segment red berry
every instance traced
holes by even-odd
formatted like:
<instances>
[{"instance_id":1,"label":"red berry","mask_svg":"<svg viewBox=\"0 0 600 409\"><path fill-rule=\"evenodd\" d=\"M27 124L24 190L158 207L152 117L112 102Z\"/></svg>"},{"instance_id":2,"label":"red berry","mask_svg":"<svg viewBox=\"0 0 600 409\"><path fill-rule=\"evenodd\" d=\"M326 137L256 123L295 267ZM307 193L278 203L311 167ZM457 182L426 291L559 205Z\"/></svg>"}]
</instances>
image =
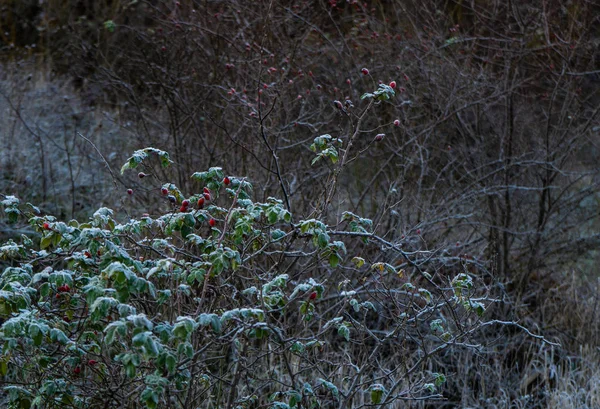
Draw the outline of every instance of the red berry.
<instances>
[{"instance_id":1,"label":"red berry","mask_svg":"<svg viewBox=\"0 0 600 409\"><path fill-rule=\"evenodd\" d=\"M91 359L89 360L88 361L88 365L92 366L97 364L98 362L98 361Z\"/></svg>"},{"instance_id":2,"label":"red berry","mask_svg":"<svg viewBox=\"0 0 600 409\"><path fill-rule=\"evenodd\" d=\"M317 297L317 292L312 292L309 297L310 300L315 300Z\"/></svg>"},{"instance_id":3,"label":"red berry","mask_svg":"<svg viewBox=\"0 0 600 409\"><path fill-rule=\"evenodd\" d=\"M48 230L50 230L50 226L49 223L45 222L43 224L43 229Z\"/></svg>"},{"instance_id":4,"label":"red berry","mask_svg":"<svg viewBox=\"0 0 600 409\"><path fill-rule=\"evenodd\" d=\"M416 233L420 235L421 233L421 229L417 229Z\"/></svg>"},{"instance_id":5,"label":"red berry","mask_svg":"<svg viewBox=\"0 0 600 409\"><path fill-rule=\"evenodd\" d=\"M204 197L200 197L198 200L197 205L199 209L203 208L205 201Z\"/></svg>"},{"instance_id":6,"label":"red berry","mask_svg":"<svg viewBox=\"0 0 600 409\"><path fill-rule=\"evenodd\" d=\"M383 139L385 136L385 134L381 133L383 134L377 134L375 138L375 141L379 142L379 141L383 140Z\"/></svg>"},{"instance_id":7,"label":"red berry","mask_svg":"<svg viewBox=\"0 0 600 409\"><path fill-rule=\"evenodd\" d=\"M162 46L161 49L162 52L164 52L168 49L164 46Z\"/></svg>"},{"instance_id":8,"label":"red berry","mask_svg":"<svg viewBox=\"0 0 600 409\"><path fill-rule=\"evenodd\" d=\"M210 201L211 200L211 196L210 193L204 193L203 195L206 201Z\"/></svg>"},{"instance_id":9,"label":"red berry","mask_svg":"<svg viewBox=\"0 0 600 409\"><path fill-rule=\"evenodd\" d=\"M92 257L90 252L89 251L85 251L84 254L87 258L91 258Z\"/></svg>"},{"instance_id":10,"label":"red berry","mask_svg":"<svg viewBox=\"0 0 600 409\"><path fill-rule=\"evenodd\" d=\"M182 201L182 206L187 208L190 204L190 201L186 199Z\"/></svg>"},{"instance_id":11,"label":"red berry","mask_svg":"<svg viewBox=\"0 0 600 409\"><path fill-rule=\"evenodd\" d=\"M396 121L395 119L393 123L394 125L394 126L398 127L400 126L400 122L397 118Z\"/></svg>"},{"instance_id":12,"label":"red berry","mask_svg":"<svg viewBox=\"0 0 600 409\"><path fill-rule=\"evenodd\" d=\"M182 205L179 210L181 211L179 212L187 212L188 208L189 207L185 206Z\"/></svg>"},{"instance_id":13,"label":"red berry","mask_svg":"<svg viewBox=\"0 0 600 409\"><path fill-rule=\"evenodd\" d=\"M369 70L366 68L362 68L361 70L362 74L366 76L367 75L369 75Z\"/></svg>"},{"instance_id":14,"label":"red berry","mask_svg":"<svg viewBox=\"0 0 600 409\"><path fill-rule=\"evenodd\" d=\"M231 182L229 178L227 177L226 176L223 180L223 182L225 185L229 185Z\"/></svg>"},{"instance_id":15,"label":"red berry","mask_svg":"<svg viewBox=\"0 0 600 409\"><path fill-rule=\"evenodd\" d=\"M212 227L213 227L217 224L216 223L215 219L212 219L212 217L209 221L209 225Z\"/></svg>"},{"instance_id":16,"label":"red berry","mask_svg":"<svg viewBox=\"0 0 600 409\"><path fill-rule=\"evenodd\" d=\"M349 86L351 84L351 80L350 79L346 79L346 82Z\"/></svg>"},{"instance_id":17,"label":"red berry","mask_svg":"<svg viewBox=\"0 0 600 409\"><path fill-rule=\"evenodd\" d=\"M206 187L203 188L203 193L207 194L206 193L210 194L210 190Z\"/></svg>"},{"instance_id":18,"label":"red berry","mask_svg":"<svg viewBox=\"0 0 600 409\"><path fill-rule=\"evenodd\" d=\"M140 179L146 177L144 176L148 176L143 172L140 172L139 171L138 176Z\"/></svg>"},{"instance_id":19,"label":"red berry","mask_svg":"<svg viewBox=\"0 0 600 409\"><path fill-rule=\"evenodd\" d=\"M81 370L82 369L78 366L74 368L73 372L76 374L80 374Z\"/></svg>"},{"instance_id":20,"label":"red berry","mask_svg":"<svg viewBox=\"0 0 600 409\"><path fill-rule=\"evenodd\" d=\"M163 188L162 187L161 192L163 195L168 195L169 192L167 188Z\"/></svg>"},{"instance_id":21,"label":"red berry","mask_svg":"<svg viewBox=\"0 0 600 409\"><path fill-rule=\"evenodd\" d=\"M132 189L128 189L127 192L128 195L132 195L133 194L133 190Z\"/></svg>"},{"instance_id":22,"label":"red berry","mask_svg":"<svg viewBox=\"0 0 600 409\"><path fill-rule=\"evenodd\" d=\"M395 89L397 84L396 85L396 81L391 81L389 84L389 86L393 89Z\"/></svg>"}]
</instances>

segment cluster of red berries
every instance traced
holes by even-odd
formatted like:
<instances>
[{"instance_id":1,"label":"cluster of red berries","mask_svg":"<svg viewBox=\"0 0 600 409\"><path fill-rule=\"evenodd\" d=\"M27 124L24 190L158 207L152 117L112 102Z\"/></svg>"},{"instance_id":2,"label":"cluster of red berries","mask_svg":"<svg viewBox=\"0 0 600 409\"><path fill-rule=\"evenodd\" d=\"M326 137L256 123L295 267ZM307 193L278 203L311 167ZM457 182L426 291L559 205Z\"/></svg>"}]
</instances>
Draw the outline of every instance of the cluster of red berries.
<instances>
[{"instance_id":1,"label":"cluster of red berries","mask_svg":"<svg viewBox=\"0 0 600 409\"><path fill-rule=\"evenodd\" d=\"M58 292L69 292L70 290L70 289L69 285L65 284L60 286L57 289Z\"/></svg>"},{"instance_id":2,"label":"cluster of red berries","mask_svg":"<svg viewBox=\"0 0 600 409\"><path fill-rule=\"evenodd\" d=\"M186 212L188 210L190 203L190 201L186 199L187 200L183 200L180 208L180 212Z\"/></svg>"}]
</instances>

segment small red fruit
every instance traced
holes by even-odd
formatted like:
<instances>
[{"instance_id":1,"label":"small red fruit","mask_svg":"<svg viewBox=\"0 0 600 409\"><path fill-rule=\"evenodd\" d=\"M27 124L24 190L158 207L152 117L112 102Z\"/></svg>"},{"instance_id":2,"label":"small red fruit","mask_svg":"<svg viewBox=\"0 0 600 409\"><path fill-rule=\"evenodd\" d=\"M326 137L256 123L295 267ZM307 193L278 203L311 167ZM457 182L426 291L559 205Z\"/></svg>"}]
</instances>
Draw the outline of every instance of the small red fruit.
<instances>
[{"instance_id":1,"label":"small red fruit","mask_svg":"<svg viewBox=\"0 0 600 409\"><path fill-rule=\"evenodd\" d=\"M229 178L227 177L226 176L223 180L223 182L226 186L230 184L231 182Z\"/></svg>"},{"instance_id":2,"label":"small red fruit","mask_svg":"<svg viewBox=\"0 0 600 409\"><path fill-rule=\"evenodd\" d=\"M317 292L312 292L309 297L310 300L315 300L317 297Z\"/></svg>"},{"instance_id":3,"label":"small red fruit","mask_svg":"<svg viewBox=\"0 0 600 409\"><path fill-rule=\"evenodd\" d=\"M179 212L187 212L188 208L187 206L182 205L179 210L181 211Z\"/></svg>"},{"instance_id":4,"label":"small red fruit","mask_svg":"<svg viewBox=\"0 0 600 409\"><path fill-rule=\"evenodd\" d=\"M81 370L82 369L78 366L74 368L73 371L76 374L80 374Z\"/></svg>"},{"instance_id":5,"label":"small red fruit","mask_svg":"<svg viewBox=\"0 0 600 409\"><path fill-rule=\"evenodd\" d=\"M146 176L148 176L143 172L139 172L138 175L139 178L141 179L145 177Z\"/></svg>"},{"instance_id":6,"label":"small red fruit","mask_svg":"<svg viewBox=\"0 0 600 409\"><path fill-rule=\"evenodd\" d=\"M393 89L395 89L397 85L396 82L397 81L391 81L389 84L389 86Z\"/></svg>"},{"instance_id":7,"label":"small red fruit","mask_svg":"<svg viewBox=\"0 0 600 409\"><path fill-rule=\"evenodd\" d=\"M198 200L197 205L199 209L203 208L205 201L204 197L200 197Z\"/></svg>"},{"instance_id":8,"label":"small red fruit","mask_svg":"<svg viewBox=\"0 0 600 409\"><path fill-rule=\"evenodd\" d=\"M127 189L127 193L128 195L132 195L133 194L133 190L131 189Z\"/></svg>"},{"instance_id":9,"label":"small red fruit","mask_svg":"<svg viewBox=\"0 0 600 409\"><path fill-rule=\"evenodd\" d=\"M397 118L396 121L395 119L393 123L394 125L394 126L398 127L400 126L400 122Z\"/></svg>"},{"instance_id":10,"label":"small red fruit","mask_svg":"<svg viewBox=\"0 0 600 409\"><path fill-rule=\"evenodd\" d=\"M49 223L45 222L43 224L43 229L48 230L50 230L50 226Z\"/></svg>"},{"instance_id":11,"label":"small red fruit","mask_svg":"<svg viewBox=\"0 0 600 409\"><path fill-rule=\"evenodd\" d=\"M91 258L92 257L90 252L89 251L85 251L84 254L87 258Z\"/></svg>"},{"instance_id":12,"label":"small red fruit","mask_svg":"<svg viewBox=\"0 0 600 409\"><path fill-rule=\"evenodd\" d=\"M351 84L351 80L350 79L346 79L346 82L349 86Z\"/></svg>"},{"instance_id":13,"label":"small red fruit","mask_svg":"<svg viewBox=\"0 0 600 409\"><path fill-rule=\"evenodd\" d=\"M212 217L209 221L209 225L212 227L213 227L217 224L216 223L215 219L212 219Z\"/></svg>"},{"instance_id":14,"label":"small red fruit","mask_svg":"<svg viewBox=\"0 0 600 409\"><path fill-rule=\"evenodd\" d=\"M182 202L182 206L187 208L190 204L190 201L186 199L187 200L183 200Z\"/></svg>"},{"instance_id":15,"label":"small red fruit","mask_svg":"<svg viewBox=\"0 0 600 409\"><path fill-rule=\"evenodd\" d=\"M162 187L161 192L163 195L168 195L169 192L167 188L163 188Z\"/></svg>"},{"instance_id":16,"label":"small red fruit","mask_svg":"<svg viewBox=\"0 0 600 409\"><path fill-rule=\"evenodd\" d=\"M362 74L366 76L367 75L369 75L369 70L366 68L362 68L361 70Z\"/></svg>"},{"instance_id":17,"label":"small red fruit","mask_svg":"<svg viewBox=\"0 0 600 409\"><path fill-rule=\"evenodd\" d=\"M161 49L162 52L164 52L168 49L164 46L162 46Z\"/></svg>"},{"instance_id":18,"label":"small red fruit","mask_svg":"<svg viewBox=\"0 0 600 409\"><path fill-rule=\"evenodd\" d=\"M375 137L375 141L379 142L380 141L384 139L385 135L386 134L380 133L382 134L377 134Z\"/></svg>"},{"instance_id":19,"label":"small red fruit","mask_svg":"<svg viewBox=\"0 0 600 409\"><path fill-rule=\"evenodd\" d=\"M91 359L87 361L88 365L92 366L97 364L99 362L93 359Z\"/></svg>"},{"instance_id":20,"label":"small red fruit","mask_svg":"<svg viewBox=\"0 0 600 409\"><path fill-rule=\"evenodd\" d=\"M211 195L208 193L204 193L203 195L206 201L210 201L211 199Z\"/></svg>"}]
</instances>

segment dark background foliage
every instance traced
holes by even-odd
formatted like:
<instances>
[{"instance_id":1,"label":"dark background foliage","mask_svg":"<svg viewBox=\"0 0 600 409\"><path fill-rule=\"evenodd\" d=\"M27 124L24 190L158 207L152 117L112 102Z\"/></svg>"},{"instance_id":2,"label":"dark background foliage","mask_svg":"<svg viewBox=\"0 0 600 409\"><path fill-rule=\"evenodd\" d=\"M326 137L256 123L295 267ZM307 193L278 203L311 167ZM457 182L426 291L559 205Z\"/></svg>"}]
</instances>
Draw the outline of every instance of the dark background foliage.
<instances>
[{"instance_id":1,"label":"dark background foliage","mask_svg":"<svg viewBox=\"0 0 600 409\"><path fill-rule=\"evenodd\" d=\"M0 51L3 63L0 80L2 139L0 191L15 193L64 219L86 215L103 204L115 208L123 216L160 213L170 206L158 199L160 184L117 171L132 151L150 145L169 152L174 160L173 175L148 167L158 182L173 181L184 192L197 188L188 175L215 165L253 182L257 201L279 196L297 217L319 217L333 227L347 210L373 219L377 234L412 251L428 251L436 273L450 275L468 268L489 286L490 295L503 301L487 312L498 319L515 320L562 343L563 349L544 350L533 340L510 328L483 335L489 352L440 355L436 364L458 375L448 379L451 401L486 406L476 396L492 396L497 407L536 407L529 397L545 398L536 405L559 405L551 390L575 394L561 387L553 374L573 360L578 373L586 373L581 363L597 346L597 249L599 245L598 142L600 134L600 5L591 1L365 1L162 1L0 0ZM322 160L311 166L315 154L309 147L317 135L328 134L347 142L357 128L354 119L365 106L359 96L395 79L397 98L375 106L364 119L343 172ZM376 245L366 252L373 261L400 262L396 256L380 252ZM339 175L338 185L329 202L323 199ZM15 230L3 224L1 233L8 238ZM378 133L386 133L382 142L373 141Z\"/></svg>"}]
</instances>

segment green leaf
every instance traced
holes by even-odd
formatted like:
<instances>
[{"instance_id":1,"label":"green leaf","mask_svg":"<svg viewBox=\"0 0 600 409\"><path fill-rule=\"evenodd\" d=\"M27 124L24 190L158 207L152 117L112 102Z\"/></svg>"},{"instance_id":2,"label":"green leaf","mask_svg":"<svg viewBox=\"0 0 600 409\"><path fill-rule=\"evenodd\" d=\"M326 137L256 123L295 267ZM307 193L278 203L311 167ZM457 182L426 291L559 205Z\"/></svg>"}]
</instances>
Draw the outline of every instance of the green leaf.
<instances>
[{"instance_id":1,"label":"green leaf","mask_svg":"<svg viewBox=\"0 0 600 409\"><path fill-rule=\"evenodd\" d=\"M352 260L352 261L355 265L357 268L361 268L365 263L365 262L364 258L360 257L354 257Z\"/></svg>"},{"instance_id":2,"label":"green leaf","mask_svg":"<svg viewBox=\"0 0 600 409\"><path fill-rule=\"evenodd\" d=\"M104 22L104 28L111 33L112 33L115 31L116 27L116 25L113 20L108 20Z\"/></svg>"},{"instance_id":3,"label":"green leaf","mask_svg":"<svg viewBox=\"0 0 600 409\"><path fill-rule=\"evenodd\" d=\"M167 356L165 358L165 366L169 372L170 373L174 373L176 368L177 361L175 356L172 354L167 354Z\"/></svg>"},{"instance_id":4,"label":"green leaf","mask_svg":"<svg viewBox=\"0 0 600 409\"><path fill-rule=\"evenodd\" d=\"M433 374L434 378L434 383L436 387L439 387L446 382L446 376L443 374L439 373L435 373Z\"/></svg>"},{"instance_id":5,"label":"green leaf","mask_svg":"<svg viewBox=\"0 0 600 409\"><path fill-rule=\"evenodd\" d=\"M159 400L157 393L152 389L148 387L141 393L140 398L144 404L145 403L146 407L150 409L154 409L157 407Z\"/></svg>"},{"instance_id":6,"label":"green leaf","mask_svg":"<svg viewBox=\"0 0 600 409\"><path fill-rule=\"evenodd\" d=\"M383 385L379 384L374 384L369 387L371 402L374 404L380 404L386 391Z\"/></svg>"},{"instance_id":7,"label":"green leaf","mask_svg":"<svg viewBox=\"0 0 600 409\"><path fill-rule=\"evenodd\" d=\"M51 340L62 344L66 344L69 342L69 338L66 335L62 330L56 328L52 328L50 331L50 338Z\"/></svg>"},{"instance_id":8,"label":"green leaf","mask_svg":"<svg viewBox=\"0 0 600 409\"><path fill-rule=\"evenodd\" d=\"M340 325L338 328L338 335L342 336L346 341L349 341L350 339L350 329L345 325Z\"/></svg>"},{"instance_id":9,"label":"green leaf","mask_svg":"<svg viewBox=\"0 0 600 409\"><path fill-rule=\"evenodd\" d=\"M34 345L38 346L42 344L43 335L42 331L38 325L34 323L31 323L29 327L29 335L34 342Z\"/></svg>"},{"instance_id":10,"label":"green leaf","mask_svg":"<svg viewBox=\"0 0 600 409\"><path fill-rule=\"evenodd\" d=\"M321 378L317 378L317 382L318 382L323 386L336 398L339 396L339 391L337 387L332 383L325 380Z\"/></svg>"}]
</instances>

